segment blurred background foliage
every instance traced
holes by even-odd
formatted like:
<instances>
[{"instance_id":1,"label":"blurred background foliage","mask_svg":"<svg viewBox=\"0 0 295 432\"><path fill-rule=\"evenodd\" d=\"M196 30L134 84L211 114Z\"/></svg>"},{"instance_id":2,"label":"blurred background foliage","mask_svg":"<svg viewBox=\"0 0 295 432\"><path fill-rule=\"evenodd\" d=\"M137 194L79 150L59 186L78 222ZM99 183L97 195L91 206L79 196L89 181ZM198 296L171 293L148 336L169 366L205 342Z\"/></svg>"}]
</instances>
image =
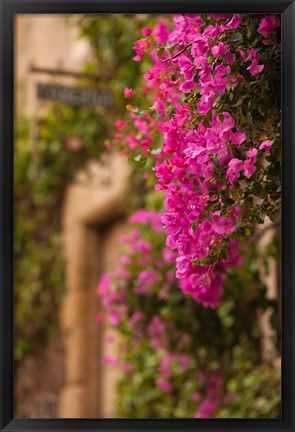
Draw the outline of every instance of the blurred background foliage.
<instances>
[{"instance_id":1,"label":"blurred background foliage","mask_svg":"<svg viewBox=\"0 0 295 432\"><path fill-rule=\"evenodd\" d=\"M119 416L125 418L193 418L196 411L196 402L191 398L195 391L200 394L201 401L208 397L208 381L202 382L197 375L199 371L208 377L217 372L219 376L219 395L221 403L214 416L222 418L279 418L281 397L280 391L281 377L279 368L274 365L274 359L280 351L280 339L279 306L277 299L269 299L266 294L267 288L261 279L261 270L259 262L268 255L261 255L255 243L243 250L244 264L229 270L229 276L224 285L224 294L219 307L214 310L204 307L182 293L175 280L170 286L168 296L162 297L163 289L161 284L153 286L153 293L147 296L134 295L138 281L138 275L142 268L138 263L136 253L126 267L130 275L128 280L123 284L120 277L112 281L119 291L127 292L128 315L118 327L119 332L123 335L122 346L120 350L120 360L133 366L131 372L122 374L119 385L117 404ZM162 376L159 367L165 351L170 352L180 352L190 359L189 367L184 371L179 363L171 364L169 381L173 387L173 391L167 394L157 387L156 382ZM155 349L150 346L153 335L142 337L136 335L149 326L155 316L159 317L162 323L172 328L168 346L163 349ZM135 227L141 232L141 239L153 245L151 256L152 263L160 262L165 241L165 233L156 233L149 225L139 225ZM267 311L271 314L272 335L269 341L274 350L273 355L265 355L262 342L265 337L258 316ZM137 330L130 331L129 320L137 311L142 311L144 319ZM280 253L280 244L276 233L271 239L268 247L272 255L279 259ZM176 269L163 266L159 268L154 264L148 264L147 269L157 268L157 272L165 279L168 271ZM182 351L178 351L177 345L182 335L189 335L189 343ZM154 208L150 195L148 208ZM232 396L227 403L228 395Z\"/></svg>"},{"instance_id":2,"label":"blurred background foliage","mask_svg":"<svg viewBox=\"0 0 295 432\"><path fill-rule=\"evenodd\" d=\"M97 160L105 148L105 141L112 137L114 120L125 113L125 102L123 91L125 87L137 87L140 83L143 65L132 61L134 55L133 46L142 26L142 20L153 22L156 18L135 16L131 19L126 15L105 15L99 18L94 15L84 16L73 16L66 19L79 27L81 37L87 40L91 48L91 55L88 62L82 67L86 77L77 81L77 85L108 89L113 93L115 102L113 108L107 110L101 107L71 107L58 102L48 103L48 110L41 118L19 119L15 128L15 314L15 357L18 362L27 354L36 352L56 334L58 309L64 287L64 271L60 233L61 211L65 189L79 169L85 166L86 162L92 159ZM72 136L78 144L72 148L68 141ZM95 81L90 72L94 72L102 78ZM136 188L141 187L139 176L135 176L138 180Z\"/></svg>"}]
</instances>

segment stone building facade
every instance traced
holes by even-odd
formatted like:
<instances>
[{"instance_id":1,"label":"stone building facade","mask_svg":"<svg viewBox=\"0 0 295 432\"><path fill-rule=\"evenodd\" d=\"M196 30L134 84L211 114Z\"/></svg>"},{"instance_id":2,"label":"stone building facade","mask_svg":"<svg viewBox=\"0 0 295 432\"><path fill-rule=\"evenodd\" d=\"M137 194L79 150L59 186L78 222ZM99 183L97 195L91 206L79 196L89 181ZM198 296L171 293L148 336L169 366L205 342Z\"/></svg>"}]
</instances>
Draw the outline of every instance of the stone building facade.
<instances>
[{"instance_id":1,"label":"stone building facade","mask_svg":"<svg viewBox=\"0 0 295 432\"><path fill-rule=\"evenodd\" d=\"M58 340L50 346L37 358L28 358L20 369L16 382L16 394L19 399L17 417L115 417L115 385L118 374L117 370L104 365L103 360L104 355L113 355L116 350L116 334L114 344L106 343L106 335L110 336L108 331L104 331L96 322L95 318L100 307L96 291L98 279L103 272L110 270L117 264L120 235L125 231L125 221L120 218L120 208L124 205L129 183L129 168L122 158L115 155L103 159L101 163L96 162L90 163L91 177L78 172L75 180L67 190L63 208L62 232L65 262L65 275L66 289L60 311L60 328ZM36 73L33 69L79 71L89 55L89 47L86 42L78 38L78 31L74 23L64 16L44 15L18 15L15 19L16 36L15 41L15 57L16 71L15 78L16 110L17 119L24 116L34 119L46 115L48 103L37 98L37 84L44 83L63 85L73 85L75 79L70 76L57 76L41 72ZM31 143L36 140L36 124L32 121L31 132Z\"/></svg>"}]
</instances>

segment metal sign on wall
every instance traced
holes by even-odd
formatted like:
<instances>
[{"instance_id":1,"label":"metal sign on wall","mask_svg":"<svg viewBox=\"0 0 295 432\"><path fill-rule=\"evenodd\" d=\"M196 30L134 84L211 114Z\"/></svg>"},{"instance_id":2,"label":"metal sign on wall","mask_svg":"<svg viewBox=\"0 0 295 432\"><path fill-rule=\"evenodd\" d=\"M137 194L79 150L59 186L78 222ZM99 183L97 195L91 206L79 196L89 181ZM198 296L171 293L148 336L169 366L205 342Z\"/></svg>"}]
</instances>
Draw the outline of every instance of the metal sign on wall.
<instances>
[{"instance_id":1,"label":"metal sign on wall","mask_svg":"<svg viewBox=\"0 0 295 432\"><path fill-rule=\"evenodd\" d=\"M52 100L59 101L66 104L74 106L101 106L105 108L110 108L114 104L113 97L111 92L107 90L82 87L73 87L49 84L37 83L37 97L41 99Z\"/></svg>"}]
</instances>

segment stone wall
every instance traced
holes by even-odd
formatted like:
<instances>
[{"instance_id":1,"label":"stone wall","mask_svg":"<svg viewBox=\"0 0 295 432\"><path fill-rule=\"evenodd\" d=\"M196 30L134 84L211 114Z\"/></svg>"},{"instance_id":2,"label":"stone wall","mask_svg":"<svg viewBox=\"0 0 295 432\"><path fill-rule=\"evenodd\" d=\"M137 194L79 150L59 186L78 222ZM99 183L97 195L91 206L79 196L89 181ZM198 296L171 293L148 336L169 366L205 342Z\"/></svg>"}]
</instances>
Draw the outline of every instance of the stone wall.
<instances>
[{"instance_id":1,"label":"stone wall","mask_svg":"<svg viewBox=\"0 0 295 432\"><path fill-rule=\"evenodd\" d=\"M41 73L31 73L31 66L53 69L58 68L73 71L81 71L81 65L84 64L90 50L88 42L78 38L79 30L65 15L42 15L18 14L15 18L15 78L16 110L17 117L22 115L31 117L39 113L43 108L47 109L48 103L38 100L36 96L36 86L37 82L44 83L55 83L58 78L58 84L72 84L75 80L71 77L56 77Z\"/></svg>"},{"instance_id":2,"label":"stone wall","mask_svg":"<svg viewBox=\"0 0 295 432\"><path fill-rule=\"evenodd\" d=\"M103 363L103 356L113 354L117 343L107 344L105 333L95 320L96 315L99 310L99 302L97 297L96 288L99 277L104 271L108 271L116 265L119 251L119 237L125 230L125 223L119 220L128 195L129 175L129 167L121 157L114 155L102 166L98 164L92 164L89 168L92 173L90 179L83 171L77 175L75 183L68 188L64 205L63 228L64 247L66 264L66 291L61 312L61 327L65 345L65 377L59 403L58 417L115 417L114 399L116 377L118 372L113 369L109 369Z\"/></svg>"}]
</instances>

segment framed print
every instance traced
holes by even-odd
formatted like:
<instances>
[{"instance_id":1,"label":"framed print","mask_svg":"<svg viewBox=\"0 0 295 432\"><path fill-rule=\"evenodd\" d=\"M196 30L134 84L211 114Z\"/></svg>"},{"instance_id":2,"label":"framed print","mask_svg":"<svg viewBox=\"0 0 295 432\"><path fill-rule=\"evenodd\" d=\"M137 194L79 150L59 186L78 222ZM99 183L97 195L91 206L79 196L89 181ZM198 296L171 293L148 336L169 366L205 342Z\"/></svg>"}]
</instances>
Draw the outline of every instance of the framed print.
<instances>
[{"instance_id":1,"label":"framed print","mask_svg":"<svg viewBox=\"0 0 295 432\"><path fill-rule=\"evenodd\" d=\"M2 431L196 431L294 431L294 165L294 2L276 0L237 2L233 0L183 1L28 1L0 0L1 27L1 268L1 379L0 418Z\"/></svg>"}]
</instances>

